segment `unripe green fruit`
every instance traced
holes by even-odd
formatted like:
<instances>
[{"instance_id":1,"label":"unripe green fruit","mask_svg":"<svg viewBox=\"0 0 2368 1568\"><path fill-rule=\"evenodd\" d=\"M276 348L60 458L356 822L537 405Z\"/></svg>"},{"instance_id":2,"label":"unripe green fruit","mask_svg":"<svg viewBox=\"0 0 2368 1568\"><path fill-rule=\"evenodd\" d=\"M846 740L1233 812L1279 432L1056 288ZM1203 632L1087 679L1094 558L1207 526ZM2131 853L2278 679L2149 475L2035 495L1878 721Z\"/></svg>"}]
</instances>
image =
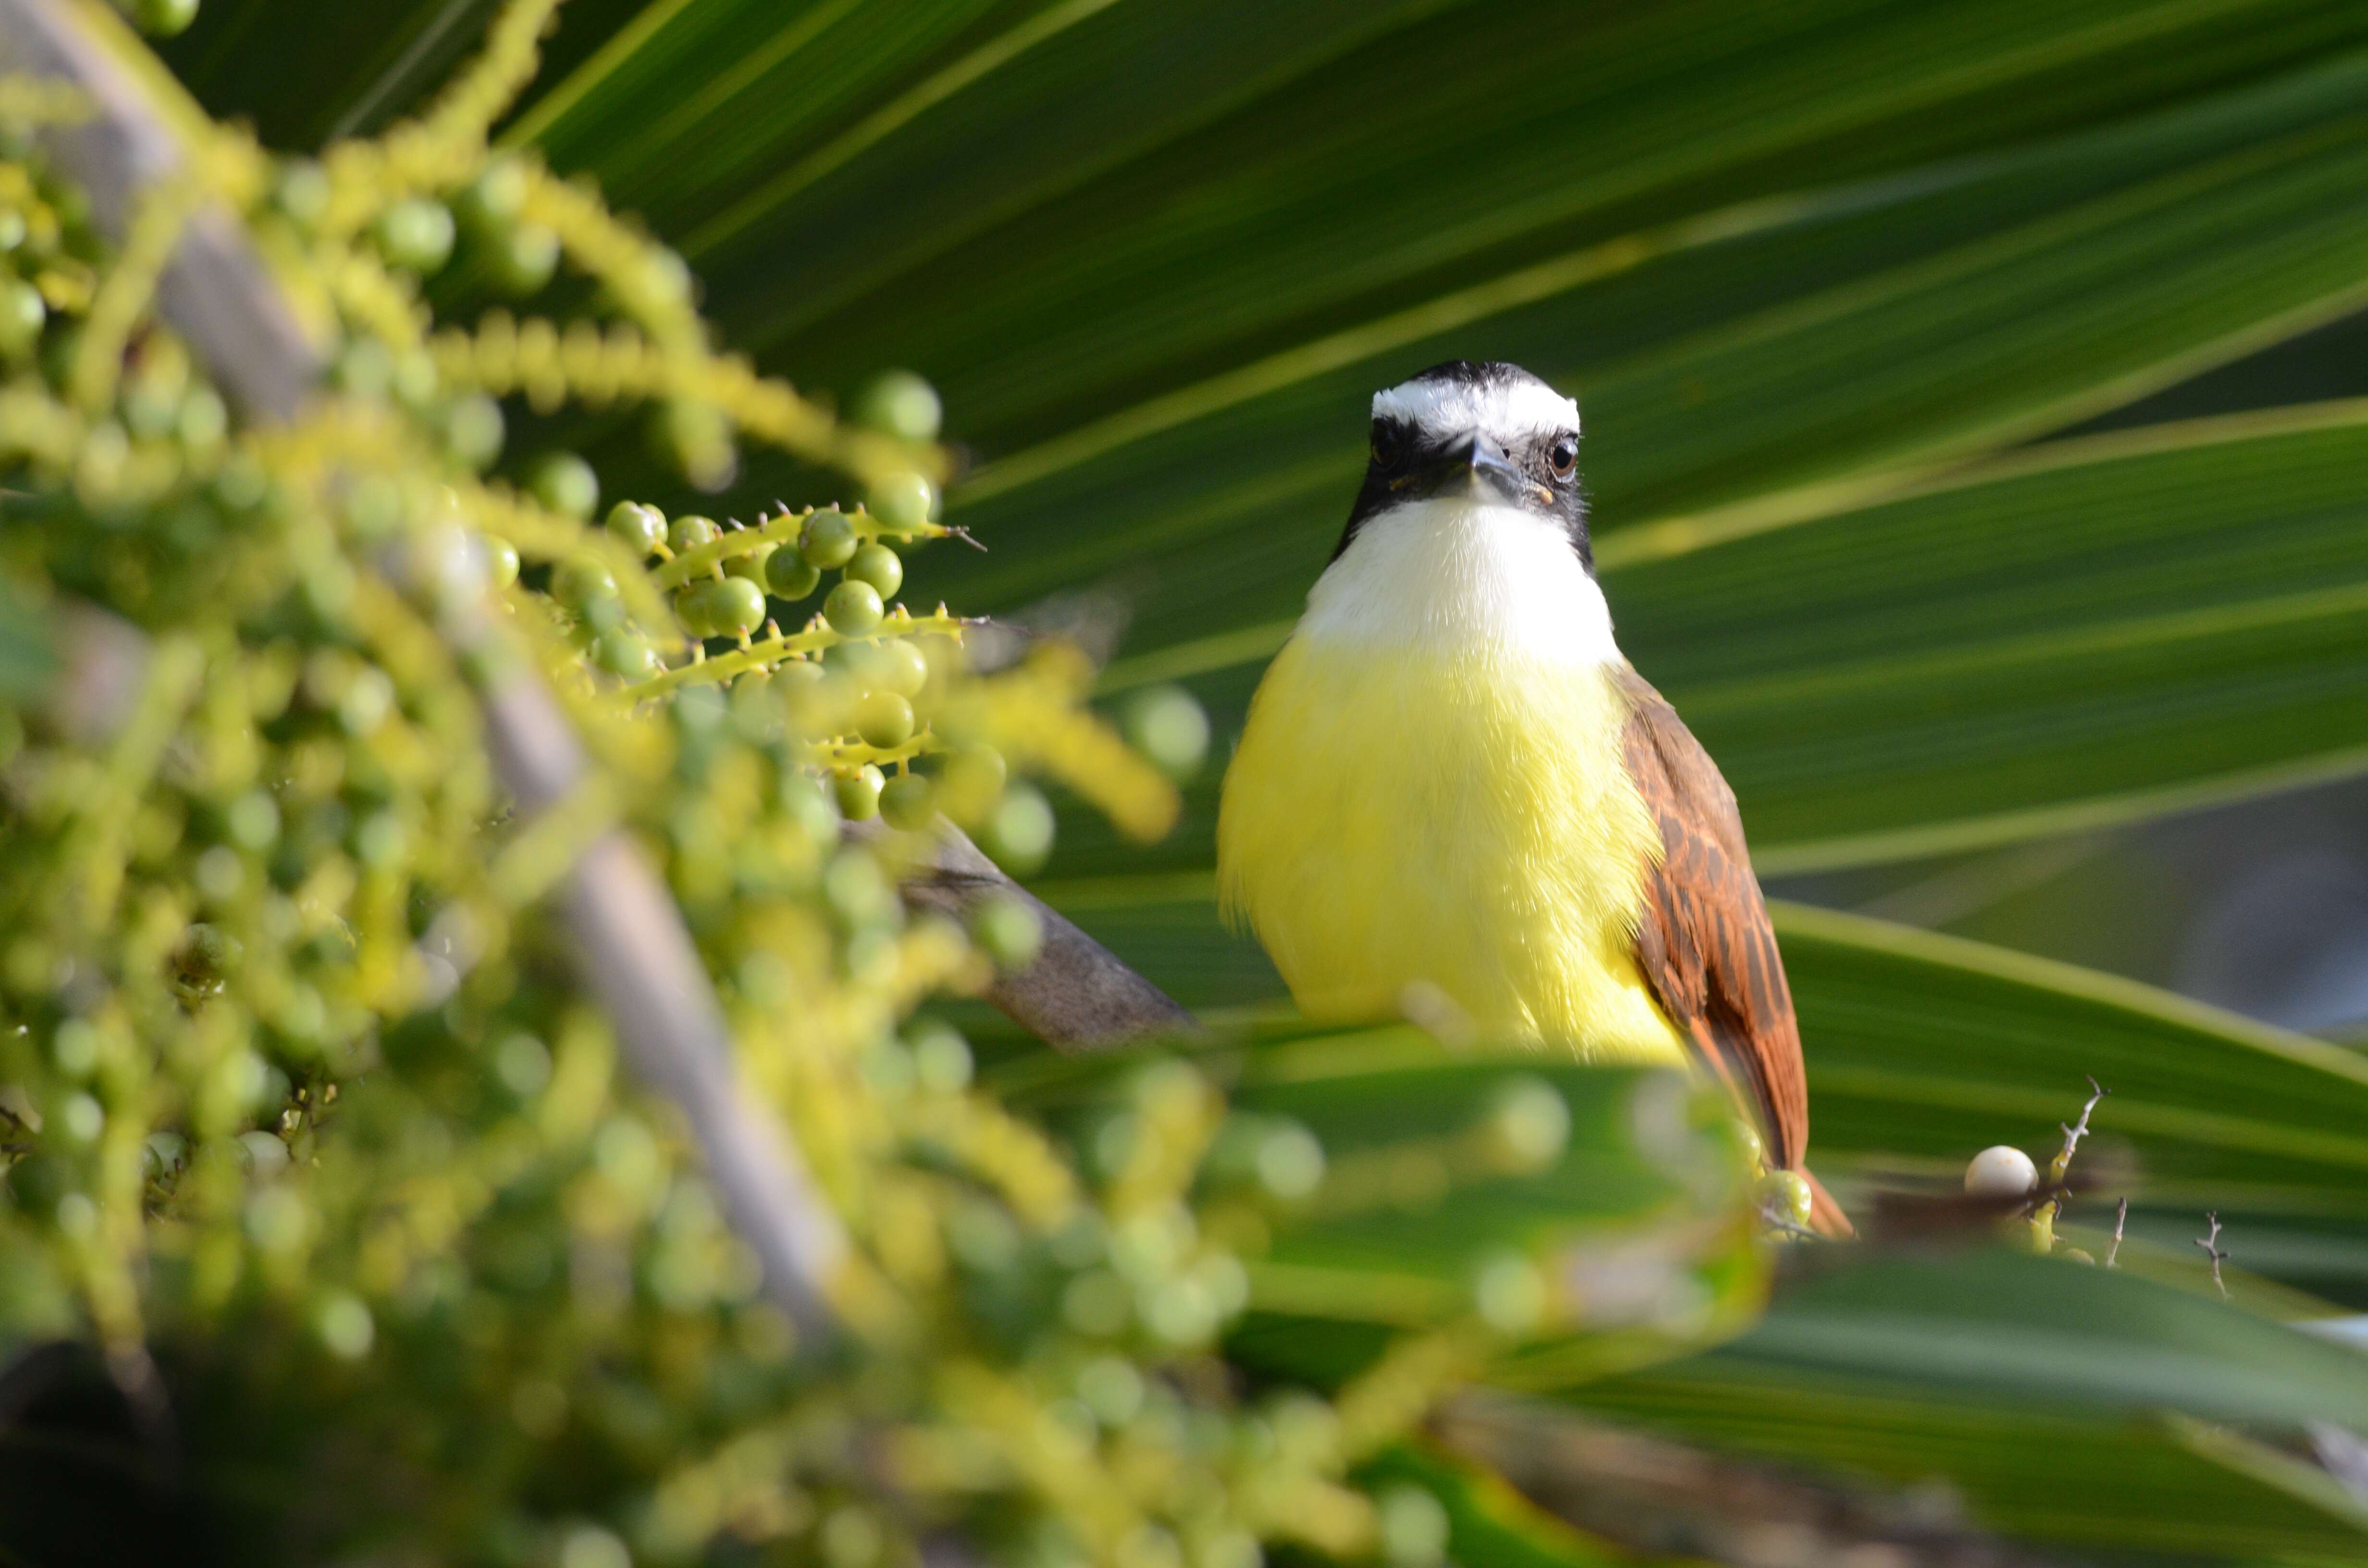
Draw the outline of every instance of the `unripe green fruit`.
<instances>
[{"instance_id":1,"label":"unripe green fruit","mask_svg":"<svg viewBox=\"0 0 2368 1568\"><path fill-rule=\"evenodd\" d=\"M534 294L549 284L556 271L561 247L557 234L539 225L528 224L516 227L495 241L492 247L492 270L498 286L516 298Z\"/></svg>"},{"instance_id":2,"label":"unripe green fruit","mask_svg":"<svg viewBox=\"0 0 2368 1568\"><path fill-rule=\"evenodd\" d=\"M529 488L540 503L552 511L579 518L589 518L597 506L599 491L598 478L586 460L571 452L559 451L547 454L537 461L529 477Z\"/></svg>"},{"instance_id":3,"label":"unripe green fruit","mask_svg":"<svg viewBox=\"0 0 2368 1568\"><path fill-rule=\"evenodd\" d=\"M808 520L801 534L800 550L804 559L818 568L830 569L846 565L855 554L860 541L852 523L842 514L833 509L815 512Z\"/></svg>"},{"instance_id":4,"label":"unripe green fruit","mask_svg":"<svg viewBox=\"0 0 2368 1568\"><path fill-rule=\"evenodd\" d=\"M595 658L601 667L629 681L647 679L657 673L657 661L647 642L637 633L623 628L614 628L602 633L595 645Z\"/></svg>"},{"instance_id":5,"label":"unripe green fruit","mask_svg":"<svg viewBox=\"0 0 2368 1568\"><path fill-rule=\"evenodd\" d=\"M678 555L696 549L720 537L720 528L712 519L695 513L676 517L668 528L668 544L673 552Z\"/></svg>"},{"instance_id":6,"label":"unripe green fruit","mask_svg":"<svg viewBox=\"0 0 2368 1568\"><path fill-rule=\"evenodd\" d=\"M915 716L908 701L903 697L889 691L875 691L867 695L857 706L854 718L857 732L867 744L884 749L900 746L911 738L915 728Z\"/></svg>"},{"instance_id":7,"label":"unripe green fruit","mask_svg":"<svg viewBox=\"0 0 2368 1568\"><path fill-rule=\"evenodd\" d=\"M606 563L592 556L575 556L561 563L554 573L552 582L553 597L581 615L599 601L614 598L619 591L615 578Z\"/></svg>"},{"instance_id":8,"label":"unripe green fruit","mask_svg":"<svg viewBox=\"0 0 2368 1568\"><path fill-rule=\"evenodd\" d=\"M881 815L891 826L905 831L917 831L928 827L935 818L935 790L931 781L923 776L907 772L890 780L883 789L880 801Z\"/></svg>"},{"instance_id":9,"label":"unripe green fruit","mask_svg":"<svg viewBox=\"0 0 2368 1568\"><path fill-rule=\"evenodd\" d=\"M1006 869L1024 875L1042 867L1049 857L1055 838L1056 820L1050 803L1041 792L1025 783L1008 786L984 833L984 846Z\"/></svg>"},{"instance_id":10,"label":"unripe green fruit","mask_svg":"<svg viewBox=\"0 0 2368 1568\"><path fill-rule=\"evenodd\" d=\"M893 550L876 541L860 546L846 565L845 574L848 579L865 583L872 586L883 600L893 596L903 584L904 569L900 559Z\"/></svg>"},{"instance_id":11,"label":"unripe green fruit","mask_svg":"<svg viewBox=\"0 0 2368 1568\"><path fill-rule=\"evenodd\" d=\"M883 523L899 533L916 529L928 520L936 498L933 485L924 475L909 472L889 475L873 487L870 494L870 509Z\"/></svg>"},{"instance_id":12,"label":"unripe green fruit","mask_svg":"<svg viewBox=\"0 0 2368 1568\"><path fill-rule=\"evenodd\" d=\"M819 585L821 572L794 549L781 548L774 551L766 560L766 585L774 596L793 602L810 596Z\"/></svg>"},{"instance_id":13,"label":"unripe green fruit","mask_svg":"<svg viewBox=\"0 0 2368 1568\"><path fill-rule=\"evenodd\" d=\"M942 416L942 402L930 383L913 372L898 369L882 373L860 394L854 406L854 416L860 423L902 439L919 442L933 440L939 431Z\"/></svg>"},{"instance_id":14,"label":"unripe green fruit","mask_svg":"<svg viewBox=\"0 0 2368 1568\"><path fill-rule=\"evenodd\" d=\"M519 212L528 194L529 172L524 164L514 154L498 154L488 162L484 171L459 199L462 213L474 224L491 227L510 222Z\"/></svg>"},{"instance_id":15,"label":"unripe green fruit","mask_svg":"<svg viewBox=\"0 0 2368 1568\"><path fill-rule=\"evenodd\" d=\"M685 631L692 636L702 639L721 634L717 619L718 608L711 592L715 585L712 579L704 579L687 585L676 595L673 603L676 615Z\"/></svg>"},{"instance_id":16,"label":"unripe green fruit","mask_svg":"<svg viewBox=\"0 0 2368 1568\"><path fill-rule=\"evenodd\" d=\"M498 403L489 395L481 392L466 394L453 402L442 419L445 444L455 460L472 472L484 472L500 456L505 437L505 422Z\"/></svg>"},{"instance_id":17,"label":"unripe green fruit","mask_svg":"<svg viewBox=\"0 0 2368 1568\"><path fill-rule=\"evenodd\" d=\"M1163 686L1145 689L1130 699L1123 709L1122 728L1130 744L1172 778L1182 782L1197 772L1205 758L1211 733L1207 716L1195 698L1179 687Z\"/></svg>"},{"instance_id":18,"label":"unripe green fruit","mask_svg":"<svg viewBox=\"0 0 2368 1568\"><path fill-rule=\"evenodd\" d=\"M708 583L717 635L737 636L753 631L763 624L765 617L765 598L762 589L756 584L741 577L728 577Z\"/></svg>"},{"instance_id":19,"label":"unripe green fruit","mask_svg":"<svg viewBox=\"0 0 2368 1568\"><path fill-rule=\"evenodd\" d=\"M943 777L944 805L947 812L966 826L980 824L999 804L1008 772L1003 756L989 745L973 744L957 751L946 765Z\"/></svg>"},{"instance_id":20,"label":"unripe green fruit","mask_svg":"<svg viewBox=\"0 0 2368 1568\"><path fill-rule=\"evenodd\" d=\"M894 692L907 698L916 696L927 684L928 667L926 656L909 641L896 639L874 644L874 656L865 673L874 688Z\"/></svg>"},{"instance_id":21,"label":"unripe green fruit","mask_svg":"<svg viewBox=\"0 0 2368 1568\"><path fill-rule=\"evenodd\" d=\"M136 0L133 14L135 23L141 31L153 38L172 38L183 32L194 22L199 8L199 0Z\"/></svg>"},{"instance_id":22,"label":"unripe green fruit","mask_svg":"<svg viewBox=\"0 0 2368 1568\"><path fill-rule=\"evenodd\" d=\"M620 501L609 513L605 523L609 531L638 554L647 556L666 540L667 529L665 516L655 507L635 501Z\"/></svg>"},{"instance_id":23,"label":"unripe green fruit","mask_svg":"<svg viewBox=\"0 0 2368 1568\"><path fill-rule=\"evenodd\" d=\"M885 779L877 767L867 765L855 774L833 776L833 792L841 815L848 821L867 821L878 813Z\"/></svg>"},{"instance_id":24,"label":"unripe green fruit","mask_svg":"<svg viewBox=\"0 0 2368 1568\"><path fill-rule=\"evenodd\" d=\"M520 559L515 546L507 540L495 536L486 536L484 540L489 581L495 589L506 589L516 583L520 570Z\"/></svg>"},{"instance_id":25,"label":"unripe green fruit","mask_svg":"<svg viewBox=\"0 0 2368 1568\"><path fill-rule=\"evenodd\" d=\"M876 630L883 619L883 607L879 594L867 583L851 580L840 583L826 597L824 606L825 619L831 629L845 636L862 637Z\"/></svg>"},{"instance_id":26,"label":"unripe green fruit","mask_svg":"<svg viewBox=\"0 0 2368 1568\"><path fill-rule=\"evenodd\" d=\"M972 918L972 934L980 948L1000 967L1010 971L1024 968L1034 960L1042 947L1043 927L1034 909L1019 897L1004 893L986 900L980 905Z\"/></svg>"},{"instance_id":27,"label":"unripe green fruit","mask_svg":"<svg viewBox=\"0 0 2368 1568\"><path fill-rule=\"evenodd\" d=\"M374 230L379 247L393 265L424 275L437 272L450 256L456 227L450 211L438 201L415 196L397 202L381 214Z\"/></svg>"},{"instance_id":28,"label":"unripe green fruit","mask_svg":"<svg viewBox=\"0 0 2368 1568\"><path fill-rule=\"evenodd\" d=\"M0 283L0 354L13 359L28 354L37 343L47 318L46 303L37 289L28 282L11 278Z\"/></svg>"},{"instance_id":29,"label":"unripe green fruit","mask_svg":"<svg viewBox=\"0 0 2368 1568\"><path fill-rule=\"evenodd\" d=\"M1777 1220L1796 1226L1806 1226L1812 1212L1812 1194L1806 1180L1798 1172L1778 1169L1768 1173L1759 1183L1758 1195L1761 1209Z\"/></svg>"},{"instance_id":30,"label":"unripe green fruit","mask_svg":"<svg viewBox=\"0 0 2368 1568\"><path fill-rule=\"evenodd\" d=\"M299 228L311 232L325 211L332 196L332 187L326 173L317 163L308 159L293 159L281 165L274 181L272 202Z\"/></svg>"}]
</instances>

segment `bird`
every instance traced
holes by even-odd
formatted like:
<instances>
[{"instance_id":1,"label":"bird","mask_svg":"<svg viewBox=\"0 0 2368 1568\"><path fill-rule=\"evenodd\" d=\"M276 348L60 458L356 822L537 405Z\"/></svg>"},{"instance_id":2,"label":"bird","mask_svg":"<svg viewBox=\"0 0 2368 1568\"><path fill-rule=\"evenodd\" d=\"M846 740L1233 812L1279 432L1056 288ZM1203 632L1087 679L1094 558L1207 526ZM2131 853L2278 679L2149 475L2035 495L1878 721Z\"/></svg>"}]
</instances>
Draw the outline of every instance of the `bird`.
<instances>
[{"instance_id":1,"label":"bird","mask_svg":"<svg viewBox=\"0 0 2368 1568\"><path fill-rule=\"evenodd\" d=\"M1803 1178L1786 1188L1821 1233L1849 1234L1848 1218L1804 1168L1809 1111L1799 1029L1771 921L1751 865L1736 797L1702 744L1621 651L1594 565L1575 402L1516 364L1449 360L1373 396L1367 470L1343 531L1292 631L1259 680L1222 787L1217 834L1218 899L1228 922L1255 933L1307 1017L1452 1017L1478 1038L1563 1046L1590 1062L1691 1064L1725 1085L1770 1168Z\"/></svg>"}]
</instances>

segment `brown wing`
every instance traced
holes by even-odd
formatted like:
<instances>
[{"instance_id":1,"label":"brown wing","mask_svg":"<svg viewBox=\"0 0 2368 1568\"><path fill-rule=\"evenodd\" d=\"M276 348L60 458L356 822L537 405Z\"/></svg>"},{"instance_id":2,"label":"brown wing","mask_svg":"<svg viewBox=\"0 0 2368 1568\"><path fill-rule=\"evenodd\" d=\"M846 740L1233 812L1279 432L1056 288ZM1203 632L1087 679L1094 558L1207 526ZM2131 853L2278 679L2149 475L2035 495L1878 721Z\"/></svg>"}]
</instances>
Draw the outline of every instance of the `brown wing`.
<instances>
[{"instance_id":1,"label":"brown wing","mask_svg":"<svg viewBox=\"0 0 2368 1568\"><path fill-rule=\"evenodd\" d=\"M1798 1168L1806 1146L1808 1125L1805 1077L1796 1021L1772 926L1748 858L1736 799L1711 758L1660 694L1631 668L1621 678L1632 710L1623 734L1626 765L1659 827L1666 858L1648 873L1635 950L1641 970L1663 1007L1761 1130L1770 1167Z\"/></svg>"}]
</instances>

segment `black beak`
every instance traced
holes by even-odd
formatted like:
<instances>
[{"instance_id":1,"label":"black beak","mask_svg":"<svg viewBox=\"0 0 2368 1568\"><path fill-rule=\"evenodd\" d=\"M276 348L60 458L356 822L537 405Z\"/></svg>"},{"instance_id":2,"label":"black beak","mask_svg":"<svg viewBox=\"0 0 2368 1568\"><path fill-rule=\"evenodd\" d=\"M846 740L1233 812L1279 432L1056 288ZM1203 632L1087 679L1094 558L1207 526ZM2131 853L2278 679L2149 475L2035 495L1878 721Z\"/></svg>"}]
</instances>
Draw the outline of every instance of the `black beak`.
<instances>
[{"instance_id":1,"label":"black beak","mask_svg":"<svg viewBox=\"0 0 2368 1568\"><path fill-rule=\"evenodd\" d=\"M1422 493L1430 496L1472 492L1489 494L1505 502L1520 504L1535 500L1542 488L1520 470L1498 445L1483 435L1475 434L1449 447L1436 460L1424 466Z\"/></svg>"},{"instance_id":2,"label":"black beak","mask_svg":"<svg viewBox=\"0 0 2368 1568\"><path fill-rule=\"evenodd\" d=\"M1485 437L1474 434L1463 453L1463 461L1476 483L1495 488L1506 500L1520 500L1536 487L1512 462L1500 448Z\"/></svg>"}]
</instances>

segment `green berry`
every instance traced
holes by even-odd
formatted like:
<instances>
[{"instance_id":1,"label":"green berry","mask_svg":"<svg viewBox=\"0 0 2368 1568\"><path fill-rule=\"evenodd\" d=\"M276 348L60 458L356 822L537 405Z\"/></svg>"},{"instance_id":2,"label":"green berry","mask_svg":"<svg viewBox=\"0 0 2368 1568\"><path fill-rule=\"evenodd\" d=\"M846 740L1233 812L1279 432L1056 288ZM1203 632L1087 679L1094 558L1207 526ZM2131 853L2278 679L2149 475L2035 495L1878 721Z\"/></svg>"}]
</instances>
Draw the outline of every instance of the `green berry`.
<instances>
[{"instance_id":1,"label":"green berry","mask_svg":"<svg viewBox=\"0 0 2368 1568\"><path fill-rule=\"evenodd\" d=\"M808 520L802 533L799 549L804 559L818 568L830 569L846 565L855 554L860 541L852 523L836 509L817 511Z\"/></svg>"},{"instance_id":2,"label":"green berry","mask_svg":"<svg viewBox=\"0 0 2368 1568\"><path fill-rule=\"evenodd\" d=\"M486 536L484 540L486 556L489 581L496 590L506 589L516 583L520 570L520 559L515 545L500 536Z\"/></svg>"},{"instance_id":3,"label":"green berry","mask_svg":"<svg viewBox=\"0 0 2368 1568\"><path fill-rule=\"evenodd\" d=\"M719 608L714 602L712 591L716 585L712 579L704 579L687 585L677 594L674 600L675 612L685 631L694 637L704 639L720 634Z\"/></svg>"},{"instance_id":4,"label":"green berry","mask_svg":"<svg viewBox=\"0 0 2368 1568\"><path fill-rule=\"evenodd\" d=\"M856 773L833 776L833 791L841 815L848 821L868 821L878 813L885 779L877 767L867 765Z\"/></svg>"},{"instance_id":5,"label":"green berry","mask_svg":"<svg viewBox=\"0 0 2368 1568\"><path fill-rule=\"evenodd\" d=\"M462 214L473 224L489 229L507 222L517 216L528 196L529 170L516 155L501 154L494 157L459 199Z\"/></svg>"},{"instance_id":6,"label":"green berry","mask_svg":"<svg viewBox=\"0 0 2368 1568\"><path fill-rule=\"evenodd\" d=\"M46 303L37 289L21 279L8 278L0 285L0 354L13 359L28 354L39 340L47 318Z\"/></svg>"},{"instance_id":7,"label":"green berry","mask_svg":"<svg viewBox=\"0 0 2368 1568\"><path fill-rule=\"evenodd\" d=\"M940 428L943 409L939 395L928 381L907 370L891 370L878 377L858 399L853 412L857 421L898 438L917 442L934 440Z\"/></svg>"},{"instance_id":8,"label":"green berry","mask_svg":"<svg viewBox=\"0 0 2368 1568\"><path fill-rule=\"evenodd\" d=\"M1040 917L1027 901L1010 894L1000 894L983 902L972 917L972 935L980 947L999 967L1008 970L1022 969L1033 961L1042 948L1042 928Z\"/></svg>"},{"instance_id":9,"label":"green berry","mask_svg":"<svg viewBox=\"0 0 2368 1568\"><path fill-rule=\"evenodd\" d=\"M569 558L557 568L552 577L552 594L560 602L579 614L586 612L595 603L614 598L619 591L615 577L605 562L594 556L581 555Z\"/></svg>"},{"instance_id":10,"label":"green berry","mask_svg":"<svg viewBox=\"0 0 2368 1568\"><path fill-rule=\"evenodd\" d=\"M847 578L866 583L872 586L883 600L894 595L902 585L905 574L901 561L894 551L877 541L864 544L858 549L844 569Z\"/></svg>"},{"instance_id":11,"label":"green berry","mask_svg":"<svg viewBox=\"0 0 2368 1568\"><path fill-rule=\"evenodd\" d=\"M484 472L500 456L505 437L505 422L498 403L488 394L470 393L456 400L445 414L443 423L445 444L454 459L472 472Z\"/></svg>"},{"instance_id":12,"label":"green berry","mask_svg":"<svg viewBox=\"0 0 2368 1568\"><path fill-rule=\"evenodd\" d=\"M999 752L985 744L972 744L956 751L946 765L943 777L947 812L968 826L983 823L999 804L1007 782L1008 767Z\"/></svg>"},{"instance_id":13,"label":"green berry","mask_svg":"<svg viewBox=\"0 0 2368 1568\"><path fill-rule=\"evenodd\" d=\"M867 635L878 628L883 617L883 607L879 594L870 584L848 579L837 585L825 599L824 615L830 628L844 636L860 637Z\"/></svg>"},{"instance_id":14,"label":"green berry","mask_svg":"<svg viewBox=\"0 0 2368 1568\"><path fill-rule=\"evenodd\" d=\"M172 38L183 32L194 22L199 11L199 0L137 0L133 12L134 22L142 33L154 38Z\"/></svg>"},{"instance_id":15,"label":"green berry","mask_svg":"<svg viewBox=\"0 0 2368 1568\"><path fill-rule=\"evenodd\" d=\"M870 509L884 524L899 533L916 530L928 521L936 500L934 488L927 478L919 473L907 472L890 475L874 486L870 495Z\"/></svg>"},{"instance_id":16,"label":"green berry","mask_svg":"<svg viewBox=\"0 0 2368 1568\"><path fill-rule=\"evenodd\" d=\"M728 577L709 582L710 601L717 635L739 636L761 626L765 619L765 597L759 585L743 577Z\"/></svg>"},{"instance_id":17,"label":"green berry","mask_svg":"<svg viewBox=\"0 0 2368 1568\"><path fill-rule=\"evenodd\" d=\"M676 517L668 528L668 544L674 554L680 555L711 542L719 537L721 530L713 521L706 517L692 514Z\"/></svg>"},{"instance_id":18,"label":"green berry","mask_svg":"<svg viewBox=\"0 0 2368 1568\"><path fill-rule=\"evenodd\" d=\"M1769 1172L1759 1183L1758 1197L1761 1209L1778 1220L1797 1226L1806 1226L1812 1213L1812 1196L1807 1181L1796 1172L1780 1169Z\"/></svg>"},{"instance_id":19,"label":"green berry","mask_svg":"<svg viewBox=\"0 0 2368 1568\"><path fill-rule=\"evenodd\" d=\"M874 645L875 654L866 673L870 682L875 688L892 691L907 698L916 696L926 685L929 672L926 656L911 642L900 639L886 641Z\"/></svg>"},{"instance_id":20,"label":"green berry","mask_svg":"<svg viewBox=\"0 0 2368 1568\"><path fill-rule=\"evenodd\" d=\"M621 627L602 632L595 645L594 655L600 667L629 681L643 681L657 673L657 660L647 642L638 634Z\"/></svg>"},{"instance_id":21,"label":"green berry","mask_svg":"<svg viewBox=\"0 0 2368 1568\"><path fill-rule=\"evenodd\" d=\"M426 198L414 197L399 201L381 214L374 230L380 248L393 265L424 275L435 273L450 259L456 230L450 210L440 203Z\"/></svg>"},{"instance_id":22,"label":"green berry","mask_svg":"<svg viewBox=\"0 0 2368 1568\"><path fill-rule=\"evenodd\" d=\"M1137 693L1123 706L1122 730L1131 745L1173 779L1185 781L1197 772L1206 756L1211 729L1204 710L1189 692L1177 686L1157 686Z\"/></svg>"},{"instance_id":23,"label":"green berry","mask_svg":"<svg viewBox=\"0 0 2368 1568\"><path fill-rule=\"evenodd\" d=\"M915 716L909 702L903 697L889 691L875 691L865 696L856 707L854 717L855 730L867 744L884 749L900 746L911 738L915 729Z\"/></svg>"},{"instance_id":24,"label":"green berry","mask_svg":"<svg viewBox=\"0 0 2368 1568\"><path fill-rule=\"evenodd\" d=\"M1055 817L1050 803L1041 792L1025 783L1008 786L985 831L983 846L1006 869L1024 875L1041 868L1050 856L1055 835Z\"/></svg>"},{"instance_id":25,"label":"green berry","mask_svg":"<svg viewBox=\"0 0 2368 1568\"><path fill-rule=\"evenodd\" d=\"M299 229L313 230L325 211L333 193L327 175L318 163L308 159L293 159L281 165L276 176L271 200Z\"/></svg>"},{"instance_id":26,"label":"green berry","mask_svg":"<svg viewBox=\"0 0 2368 1568\"><path fill-rule=\"evenodd\" d=\"M921 775L906 772L889 781L882 790L880 801L881 815L891 826L905 831L917 831L928 827L935 818L935 790L930 780Z\"/></svg>"},{"instance_id":27,"label":"green berry","mask_svg":"<svg viewBox=\"0 0 2368 1568\"><path fill-rule=\"evenodd\" d=\"M560 256L560 242L555 233L538 225L518 225L492 244L492 272L498 286L516 298L535 294L549 284L555 273Z\"/></svg>"},{"instance_id":28,"label":"green berry","mask_svg":"<svg viewBox=\"0 0 2368 1568\"><path fill-rule=\"evenodd\" d=\"M559 451L547 454L538 460L529 475L529 488L540 503L552 512L579 518L589 518L597 506L599 492L598 478L587 461L572 452Z\"/></svg>"},{"instance_id":29,"label":"green berry","mask_svg":"<svg viewBox=\"0 0 2368 1568\"><path fill-rule=\"evenodd\" d=\"M774 551L766 560L766 585L773 595L786 601L795 602L811 595L819 585L821 572L794 549L784 548Z\"/></svg>"},{"instance_id":30,"label":"green berry","mask_svg":"<svg viewBox=\"0 0 2368 1568\"><path fill-rule=\"evenodd\" d=\"M609 513L605 523L609 531L638 554L647 556L666 540L667 529L665 516L655 507L635 501L620 501Z\"/></svg>"}]
</instances>

